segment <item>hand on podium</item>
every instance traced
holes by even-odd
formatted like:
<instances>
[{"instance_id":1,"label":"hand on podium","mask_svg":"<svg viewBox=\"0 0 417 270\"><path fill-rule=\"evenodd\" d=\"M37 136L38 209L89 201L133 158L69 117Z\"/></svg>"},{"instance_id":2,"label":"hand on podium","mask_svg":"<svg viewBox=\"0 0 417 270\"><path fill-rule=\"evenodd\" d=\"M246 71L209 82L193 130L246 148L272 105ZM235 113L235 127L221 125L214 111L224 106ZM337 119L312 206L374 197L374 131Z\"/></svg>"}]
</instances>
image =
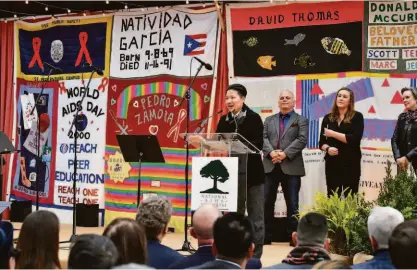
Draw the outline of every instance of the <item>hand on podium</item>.
<instances>
[{"instance_id":1,"label":"hand on podium","mask_svg":"<svg viewBox=\"0 0 417 270\"><path fill-rule=\"evenodd\" d=\"M189 143L197 148L200 148L201 146L201 141L202 143L205 139L200 135L193 135L189 134L187 138Z\"/></svg>"}]
</instances>

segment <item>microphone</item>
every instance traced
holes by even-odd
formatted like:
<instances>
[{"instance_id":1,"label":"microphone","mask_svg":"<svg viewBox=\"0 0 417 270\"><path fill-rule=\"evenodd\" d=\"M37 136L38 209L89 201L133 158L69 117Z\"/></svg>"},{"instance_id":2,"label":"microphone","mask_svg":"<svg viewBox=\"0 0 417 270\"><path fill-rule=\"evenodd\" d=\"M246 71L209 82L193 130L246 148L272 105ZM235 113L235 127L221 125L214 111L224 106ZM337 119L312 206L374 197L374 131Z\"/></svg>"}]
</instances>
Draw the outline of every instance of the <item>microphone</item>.
<instances>
[{"instance_id":1,"label":"microphone","mask_svg":"<svg viewBox=\"0 0 417 270\"><path fill-rule=\"evenodd\" d=\"M211 65L207 63L206 63L197 57L192 57L195 59L208 70L212 70L213 69Z\"/></svg>"},{"instance_id":2,"label":"microphone","mask_svg":"<svg viewBox=\"0 0 417 270\"><path fill-rule=\"evenodd\" d=\"M94 70L98 75L103 76L103 74L104 74L102 70L92 65L87 62L86 61L83 65L83 67L89 67L93 69L91 70Z\"/></svg>"},{"instance_id":3,"label":"microphone","mask_svg":"<svg viewBox=\"0 0 417 270\"><path fill-rule=\"evenodd\" d=\"M217 115L223 112L223 110L221 110L219 111L214 113L210 116L202 120L198 123L196 124L200 125L201 123L201 125L205 124L208 120L209 119L215 116L216 115ZM194 123L193 127L195 125Z\"/></svg>"},{"instance_id":4,"label":"microphone","mask_svg":"<svg viewBox=\"0 0 417 270\"><path fill-rule=\"evenodd\" d=\"M59 68L52 65L47 62L44 62L43 64L49 67L53 70L60 73L64 72L62 70L62 69Z\"/></svg>"}]
</instances>

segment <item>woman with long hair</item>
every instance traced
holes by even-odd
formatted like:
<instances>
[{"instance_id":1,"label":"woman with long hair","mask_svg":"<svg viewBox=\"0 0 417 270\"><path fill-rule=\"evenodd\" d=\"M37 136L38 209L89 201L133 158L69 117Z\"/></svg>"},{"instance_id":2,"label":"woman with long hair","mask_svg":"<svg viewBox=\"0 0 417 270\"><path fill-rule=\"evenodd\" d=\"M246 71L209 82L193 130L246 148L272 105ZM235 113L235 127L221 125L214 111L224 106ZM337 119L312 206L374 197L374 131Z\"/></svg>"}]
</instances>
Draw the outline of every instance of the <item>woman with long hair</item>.
<instances>
[{"instance_id":1,"label":"woman with long hair","mask_svg":"<svg viewBox=\"0 0 417 270\"><path fill-rule=\"evenodd\" d=\"M407 111L400 114L397 121L393 135L391 141L392 149L395 161L400 169L407 169L410 162L415 172L417 169L417 88L412 88L406 87L401 90L404 105Z\"/></svg>"},{"instance_id":2,"label":"woman with long hair","mask_svg":"<svg viewBox=\"0 0 417 270\"><path fill-rule=\"evenodd\" d=\"M16 248L19 254L15 257L16 262L15 269L52 269L61 268L60 262L58 257L59 247L59 234L60 224L56 215L50 211L39 210L28 215L24 220L19 236Z\"/></svg>"},{"instance_id":3,"label":"woman with long hair","mask_svg":"<svg viewBox=\"0 0 417 270\"><path fill-rule=\"evenodd\" d=\"M319 145L321 150L325 152L325 169L327 189L328 196L332 195L336 190L340 196L345 189L344 196L351 192L353 194L358 192L361 173L361 158L362 156L360 146L364 128L364 119L362 114L355 110L354 103L355 103L353 90L345 87L338 90L330 113L324 116L321 128Z\"/></svg>"},{"instance_id":4,"label":"woman with long hair","mask_svg":"<svg viewBox=\"0 0 417 270\"><path fill-rule=\"evenodd\" d=\"M136 220L125 218L117 218L110 223L103 232L103 236L105 236L111 239L117 248L119 253L119 259L116 265L122 265L132 263L146 265L147 261L147 244L146 235L144 230L139 224Z\"/></svg>"}]
</instances>

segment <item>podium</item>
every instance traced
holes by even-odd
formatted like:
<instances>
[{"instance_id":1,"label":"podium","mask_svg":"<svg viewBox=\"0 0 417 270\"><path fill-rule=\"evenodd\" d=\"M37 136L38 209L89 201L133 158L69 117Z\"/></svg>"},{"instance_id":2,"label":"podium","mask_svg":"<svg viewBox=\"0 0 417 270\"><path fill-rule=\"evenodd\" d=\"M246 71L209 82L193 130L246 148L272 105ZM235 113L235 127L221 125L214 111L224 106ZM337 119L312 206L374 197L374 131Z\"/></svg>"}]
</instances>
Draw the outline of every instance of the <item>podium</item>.
<instances>
[{"instance_id":1,"label":"podium","mask_svg":"<svg viewBox=\"0 0 417 270\"><path fill-rule=\"evenodd\" d=\"M116 135L125 162L139 162L138 184L137 193L137 206L139 206L140 200L140 193L141 171L141 166L142 162L153 163L165 163L165 161L157 137L154 135Z\"/></svg>"},{"instance_id":2,"label":"podium","mask_svg":"<svg viewBox=\"0 0 417 270\"><path fill-rule=\"evenodd\" d=\"M256 147L244 137L237 133L190 133L182 135L189 144L200 150L199 156L193 158L192 167L193 171L192 176L192 192L191 209L195 210L201 205L205 203L211 203L215 205L222 211L246 213L248 154L249 155L262 155L262 151ZM211 179L214 183L212 188L203 188L207 183L207 178ZM227 182L229 181L236 182L233 184Z\"/></svg>"}]
</instances>

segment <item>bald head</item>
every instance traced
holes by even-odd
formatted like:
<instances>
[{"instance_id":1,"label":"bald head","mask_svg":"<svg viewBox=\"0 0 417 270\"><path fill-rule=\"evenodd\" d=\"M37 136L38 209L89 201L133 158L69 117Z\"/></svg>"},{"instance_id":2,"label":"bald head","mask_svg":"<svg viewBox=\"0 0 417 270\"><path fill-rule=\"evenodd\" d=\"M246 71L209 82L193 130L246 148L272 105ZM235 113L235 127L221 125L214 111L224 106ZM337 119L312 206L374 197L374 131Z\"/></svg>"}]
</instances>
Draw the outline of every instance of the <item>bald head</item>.
<instances>
[{"instance_id":1,"label":"bald head","mask_svg":"<svg viewBox=\"0 0 417 270\"><path fill-rule=\"evenodd\" d=\"M293 110L295 101L293 92L289 90L283 90L280 94L278 100L278 106L280 110L280 112L286 114Z\"/></svg>"},{"instance_id":2,"label":"bald head","mask_svg":"<svg viewBox=\"0 0 417 270\"><path fill-rule=\"evenodd\" d=\"M218 218L222 216L220 210L213 205L209 204L205 204L198 208L195 212L193 216L193 229L198 239L213 239L213 227L215 222Z\"/></svg>"},{"instance_id":3,"label":"bald head","mask_svg":"<svg viewBox=\"0 0 417 270\"><path fill-rule=\"evenodd\" d=\"M281 96L291 96L294 100L294 93L290 90L282 90L279 95L279 99Z\"/></svg>"}]
</instances>

